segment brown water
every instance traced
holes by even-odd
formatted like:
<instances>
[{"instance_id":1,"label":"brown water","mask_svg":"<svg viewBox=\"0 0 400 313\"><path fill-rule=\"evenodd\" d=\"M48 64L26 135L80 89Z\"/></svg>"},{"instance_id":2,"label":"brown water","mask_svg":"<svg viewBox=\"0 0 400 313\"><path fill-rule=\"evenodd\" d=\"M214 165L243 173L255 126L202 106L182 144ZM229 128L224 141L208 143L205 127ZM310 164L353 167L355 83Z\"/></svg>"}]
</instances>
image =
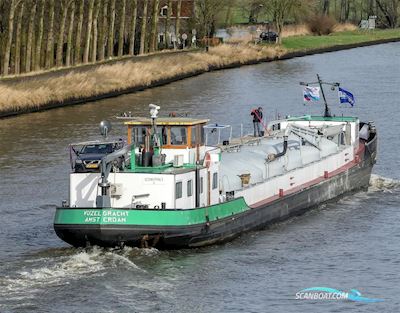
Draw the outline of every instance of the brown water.
<instances>
[{"instance_id":1,"label":"brown water","mask_svg":"<svg viewBox=\"0 0 400 313\"><path fill-rule=\"evenodd\" d=\"M400 157L399 141L400 123L400 43L393 43L209 73L154 89L88 104L25 115L0 121L0 312L291 312L374 312L396 312L400 304L398 281L400 244ZM68 197L68 181L69 165L67 145L72 142L98 138L98 124L104 117L114 122L113 134L118 137L124 129L112 117L124 111L131 111L135 115L147 115L149 102L160 105L164 114L174 111L197 117L208 117L213 122L232 124L237 135L243 122L245 131L251 131L250 108L261 105L268 120L276 115L319 114L324 110L320 105L304 106L298 81L314 81L316 72L328 81L339 81L356 95L357 102L354 108L337 105L336 92L326 91L334 114L357 115L363 120L374 120L379 131L379 154L370 191L348 196L335 203L326 204L304 215L259 232L250 233L228 244L200 249L177 251L126 249L118 251L100 249L80 250L71 248L56 237L52 227L55 207ZM296 291L313 286L325 286L343 290L358 289L366 296L386 299L381 303L359 304L353 302L294 300Z\"/></svg>"}]
</instances>

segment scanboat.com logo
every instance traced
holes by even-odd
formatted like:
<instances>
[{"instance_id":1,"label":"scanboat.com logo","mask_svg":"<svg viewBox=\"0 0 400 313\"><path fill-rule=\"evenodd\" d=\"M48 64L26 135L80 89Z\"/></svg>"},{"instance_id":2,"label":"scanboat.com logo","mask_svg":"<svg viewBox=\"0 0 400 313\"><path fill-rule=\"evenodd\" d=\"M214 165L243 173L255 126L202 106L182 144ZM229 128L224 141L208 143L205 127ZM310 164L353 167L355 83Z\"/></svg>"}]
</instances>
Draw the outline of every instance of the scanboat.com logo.
<instances>
[{"instance_id":1,"label":"scanboat.com logo","mask_svg":"<svg viewBox=\"0 0 400 313\"><path fill-rule=\"evenodd\" d=\"M337 289L326 287L310 287L312 288L307 288L300 291L296 293L296 299L301 300L347 300L357 302L371 303L384 301L383 299L371 298L364 297L359 291L355 289L351 289L350 292L345 292Z\"/></svg>"}]
</instances>

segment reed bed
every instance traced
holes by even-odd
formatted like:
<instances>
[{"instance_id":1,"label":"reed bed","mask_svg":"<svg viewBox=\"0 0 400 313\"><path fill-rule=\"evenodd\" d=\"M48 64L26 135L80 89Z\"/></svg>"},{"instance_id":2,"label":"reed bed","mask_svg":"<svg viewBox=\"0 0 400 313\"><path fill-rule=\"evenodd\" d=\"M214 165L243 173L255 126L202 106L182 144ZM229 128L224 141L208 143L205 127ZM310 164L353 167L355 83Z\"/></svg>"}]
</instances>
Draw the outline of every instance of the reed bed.
<instances>
[{"instance_id":1,"label":"reed bed","mask_svg":"<svg viewBox=\"0 0 400 313\"><path fill-rule=\"evenodd\" d=\"M172 79L185 75L204 72L236 64L243 64L268 58L272 58L284 54L285 50L279 46L274 47L241 44L237 45L222 45L210 48L209 53L199 52L190 52L178 55L161 55L150 60L143 60L139 61L131 60L109 65L101 65L95 68L82 72L71 72L62 76L40 77L19 83L5 85L0 83L0 112L15 112L32 109L39 109L51 103L65 102L69 100L87 98L137 87L149 87L158 81Z\"/></svg>"}]
</instances>

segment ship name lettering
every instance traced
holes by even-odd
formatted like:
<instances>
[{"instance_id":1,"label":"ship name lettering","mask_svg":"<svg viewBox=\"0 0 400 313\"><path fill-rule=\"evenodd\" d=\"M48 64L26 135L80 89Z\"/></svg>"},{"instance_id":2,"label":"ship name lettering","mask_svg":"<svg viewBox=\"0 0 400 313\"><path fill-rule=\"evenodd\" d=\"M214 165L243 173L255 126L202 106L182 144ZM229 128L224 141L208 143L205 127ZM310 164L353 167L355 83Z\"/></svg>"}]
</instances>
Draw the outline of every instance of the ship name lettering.
<instances>
[{"instance_id":1,"label":"ship name lettering","mask_svg":"<svg viewBox=\"0 0 400 313\"><path fill-rule=\"evenodd\" d=\"M100 211L92 210L85 210L83 213L84 216L99 217L101 217L101 213Z\"/></svg>"},{"instance_id":2,"label":"ship name lettering","mask_svg":"<svg viewBox=\"0 0 400 313\"><path fill-rule=\"evenodd\" d=\"M111 216L112 217L128 217L129 213L128 211L116 211L110 210L108 211L103 211L103 217Z\"/></svg>"},{"instance_id":3,"label":"ship name lettering","mask_svg":"<svg viewBox=\"0 0 400 313\"><path fill-rule=\"evenodd\" d=\"M126 218L120 217L103 217L102 222L107 223L126 223Z\"/></svg>"}]
</instances>

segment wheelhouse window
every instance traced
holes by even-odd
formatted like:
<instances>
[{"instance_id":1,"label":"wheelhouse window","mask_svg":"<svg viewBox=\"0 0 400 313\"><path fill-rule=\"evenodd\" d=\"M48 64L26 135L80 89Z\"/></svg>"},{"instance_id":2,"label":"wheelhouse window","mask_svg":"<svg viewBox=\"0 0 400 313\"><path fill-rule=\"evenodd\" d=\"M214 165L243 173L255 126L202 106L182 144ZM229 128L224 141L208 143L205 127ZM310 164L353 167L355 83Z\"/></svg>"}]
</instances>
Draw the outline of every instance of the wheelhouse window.
<instances>
[{"instance_id":1,"label":"wheelhouse window","mask_svg":"<svg viewBox=\"0 0 400 313\"><path fill-rule=\"evenodd\" d=\"M187 143L187 132L186 127L174 126L170 129L171 134L171 138L170 139L171 145L186 145Z\"/></svg>"},{"instance_id":2,"label":"wheelhouse window","mask_svg":"<svg viewBox=\"0 0 400 313\"><path fill-rule=\"evenodd\" d=\"M147 132L147 128L142 126L138 126L140 127L134 127L133 130L133 141L136 145L140 145L145 143L145 137Z\"/></svg>"},{"instance_id":3,"label":"wheelhouse window","mask_svg":"<svg viewBox=\"0 0 400 313\"><path fill-rule=\"evenodd\" d=\"M182 198L182 182L178 182L176 183L175 194L175 198L178 199Z\"/></svg>"},{"instance_id":4,"label":"wheelhouse window","mask_svg":"<svg viewBox=\"0 0 400 313\"><path fill-rule=\"evenodd\" d=\"M218 186L218 173L214 172L216 173L213 173L212 189L216 189Z\"/></svg>"},{"instance_id":5,"label":"wheelhouse window","mask_svg":"<svg viewBox=\"0 0 400 313\"><path fill-rule=\"evenodd\" d=\"M187 181L187 196L190 197L192 196L192 184L193 186L192 180L188 180L190 181Z\"/></svg>"},{"instance_id":6,"label":"wheelhouse window","mask_svg":"<svg viewBox=\"0 0 400 313\"><path fill-rule=\"evenodd\" d=\"M200 194L204 193L203 192L203 177L201 177L200 180Z\"/></svg>"}]
</instances>

